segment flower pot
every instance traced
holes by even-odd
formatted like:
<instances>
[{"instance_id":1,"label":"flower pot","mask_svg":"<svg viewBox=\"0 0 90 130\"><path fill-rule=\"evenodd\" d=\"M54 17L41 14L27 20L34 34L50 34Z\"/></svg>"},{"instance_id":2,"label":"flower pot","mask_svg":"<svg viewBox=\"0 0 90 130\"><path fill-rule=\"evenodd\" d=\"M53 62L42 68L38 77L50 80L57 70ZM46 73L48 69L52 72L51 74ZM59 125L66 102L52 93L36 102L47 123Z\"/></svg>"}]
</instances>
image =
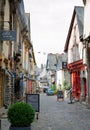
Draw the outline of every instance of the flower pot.
<instances>
[{"instance_id":1,"label":"flower pot","mask_svg":"<svg viewBox=\"0 0 90 130\"><path fill-rule=\"evenodd\" d=\"M9 130L31 130L31 126L27 127L17 127L11 126L10 125Z\"/></svg>"}]
</instances>

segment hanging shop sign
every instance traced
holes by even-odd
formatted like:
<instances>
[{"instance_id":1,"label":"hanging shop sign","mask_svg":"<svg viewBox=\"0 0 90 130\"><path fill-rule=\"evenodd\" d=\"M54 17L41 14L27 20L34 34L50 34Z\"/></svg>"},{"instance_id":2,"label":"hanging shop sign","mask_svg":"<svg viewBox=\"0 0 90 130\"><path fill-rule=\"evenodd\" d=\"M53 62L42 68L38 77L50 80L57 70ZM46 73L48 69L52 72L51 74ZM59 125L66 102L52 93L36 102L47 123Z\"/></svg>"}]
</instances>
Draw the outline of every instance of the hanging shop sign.
<instances>
[{"instance_id":1,"label":"hanging shop sign","mask_svg":"<svg viewBox=\"0 0 90 130\"><path fill-rule=\"evenodd\" d=\"M62 62L62 69L67 69L68 67L67 62Z\"/></svg>"},{"instance_id":2,"label":"hanging shop sign","mask_svg":"<svg viewBox=\"0 0 90 130\"><path fill-rule=\"evenodd\" d=\"M0 33L0 41L16 41L16 31L14 30L1 30Z\"/></svg>"}]
</instances>

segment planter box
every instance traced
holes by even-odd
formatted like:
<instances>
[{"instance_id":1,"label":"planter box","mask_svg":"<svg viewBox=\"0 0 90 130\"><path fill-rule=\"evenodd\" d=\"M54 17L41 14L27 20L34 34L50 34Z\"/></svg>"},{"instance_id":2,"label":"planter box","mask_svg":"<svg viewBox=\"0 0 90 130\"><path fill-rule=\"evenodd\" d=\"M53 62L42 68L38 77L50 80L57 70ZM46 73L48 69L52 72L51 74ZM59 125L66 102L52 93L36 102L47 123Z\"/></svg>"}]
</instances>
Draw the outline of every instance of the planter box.
<instances>
[{"instance_id":1,"label":"planter box","mask_svg":"<svg viewBox=\"0 0 90 130\"><path fill-rule=\"evenodd\" d=\"M11 126L10 125L9 130L31 130L31 126L29 127L15 127Z\"/></svg>"}]
</instances>

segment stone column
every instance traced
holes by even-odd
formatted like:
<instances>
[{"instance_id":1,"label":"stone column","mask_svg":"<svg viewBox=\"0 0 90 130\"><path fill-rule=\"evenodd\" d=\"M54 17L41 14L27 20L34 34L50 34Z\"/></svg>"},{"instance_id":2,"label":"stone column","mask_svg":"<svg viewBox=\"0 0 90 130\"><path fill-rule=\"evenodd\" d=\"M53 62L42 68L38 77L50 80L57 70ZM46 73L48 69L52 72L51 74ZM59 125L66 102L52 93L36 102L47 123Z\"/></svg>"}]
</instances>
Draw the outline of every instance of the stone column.
<instances>
[{"instance_id":1,"label":"stone column","mask_svg":"<svg viewBox=\"0 0 90 130\"><path fill-rule=\"evenodd\" d=\"M87 47L86 45L87 49L87 92L86 101L89 109L90 107L90 50L89 43L90 45L89 41L87 42L86 43Z\"/></svg>"},{"instance_id":2,"label":"stone column","mask_svg":"<svg viewBox=\"0 0 90 130\"><path fill-rule=\"evenodd\" d=\"M80 102L84 101L85 97L84 96L84 84L83 77L81 77L81 91L80 98Z\"/></svg>"},{"instance_id":3,"label":"stone column","mask_svg":"<svg viewBox=\"0 0 90 130\"><path fill-rule=\"evenodd\" d=\"M5 0L0 0L0 30L2 30L4 26L4 10ZM2 43L3 43L0 39L0 52L2 52ZM1 36L0 35L0 37L1 37Z\"/></svg>"}]
</instances>

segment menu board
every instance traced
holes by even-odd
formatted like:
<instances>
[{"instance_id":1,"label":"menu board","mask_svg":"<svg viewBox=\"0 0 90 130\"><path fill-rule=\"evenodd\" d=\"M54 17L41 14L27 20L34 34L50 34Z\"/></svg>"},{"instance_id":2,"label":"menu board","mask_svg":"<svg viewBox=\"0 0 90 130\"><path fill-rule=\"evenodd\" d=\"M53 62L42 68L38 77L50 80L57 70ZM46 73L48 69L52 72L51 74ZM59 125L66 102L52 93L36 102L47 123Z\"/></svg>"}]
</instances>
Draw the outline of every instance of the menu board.
<instances>
[{"instance_id":1,"label":"menu board","mask_svg":"<svg viewBox=\"0 0 90 130\"><path fill-rule=\"evenodd\" d=\"M57 96L58 99L61 98L63 99L64 98L64 94L63 91L58 91Z\"/></svg>"},{"instance_id":2,"label":"menu board","mask_svg":"<svg viewBox=\"0 0 90 130\"><path fill-rule=\"evenodd\" d=\"M26 94L26 102L32 105L36 112L39 112L40 110L40 95L38 94Z\"/></svg>"}]
</instances>

